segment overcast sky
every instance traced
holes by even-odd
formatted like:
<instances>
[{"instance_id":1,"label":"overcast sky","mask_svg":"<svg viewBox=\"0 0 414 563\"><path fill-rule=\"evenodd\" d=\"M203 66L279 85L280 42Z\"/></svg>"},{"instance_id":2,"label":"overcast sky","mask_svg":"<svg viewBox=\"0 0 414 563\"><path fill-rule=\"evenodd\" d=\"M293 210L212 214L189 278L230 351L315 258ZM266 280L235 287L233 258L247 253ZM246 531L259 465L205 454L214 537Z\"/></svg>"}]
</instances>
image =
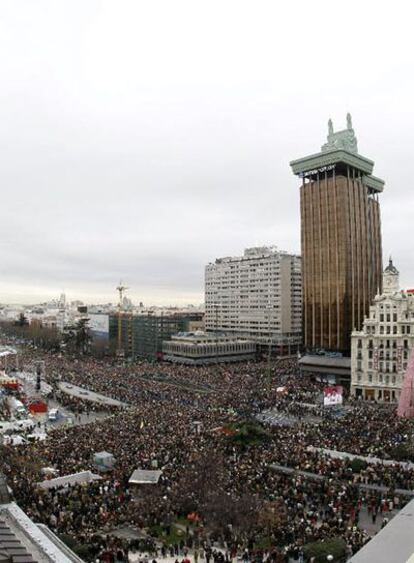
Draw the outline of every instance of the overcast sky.
<instances>
[{"instance_id":1,"label":"overcast sky","mask_svg":"<svg viewBox=\"0 0 414 563\"><path fill-rule=\"evenodd\" d=\"M240 255L247 246L272 244L289 251L300 252L299 195L298 182L289 169L290 160L318 151L326 138L328 117L332 117L335 129L345 128L347 111L351 112L361 154L375 161L374 173L387 183L381 197L384 259L391 253L401 273L402 285L414 287L413 217L414 193L410 170L414 159L414 75L413 16L409 2L314 1L172 0L80 0L3 0L0 5L0 169L1 189L0 254L0 302L33 302L57 296L64 289L69 299L80 298L91 302L116 301L115 288L121 277L130 288L129 297L147 304L198 303L203 300L204 265L219 256Z\"/></svg>"}]
</instances>

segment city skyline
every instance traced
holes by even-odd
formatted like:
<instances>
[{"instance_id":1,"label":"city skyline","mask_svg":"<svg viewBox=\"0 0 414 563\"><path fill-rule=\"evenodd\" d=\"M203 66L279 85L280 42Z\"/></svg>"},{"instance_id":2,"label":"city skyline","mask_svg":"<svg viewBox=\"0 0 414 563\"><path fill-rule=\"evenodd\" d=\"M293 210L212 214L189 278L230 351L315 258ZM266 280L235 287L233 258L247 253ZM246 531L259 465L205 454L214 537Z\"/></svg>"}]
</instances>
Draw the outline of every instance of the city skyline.
<instances>
[{"instance_id":1,"label":"city skyline","mask_svg":"<svg viewBox=\"0 0 414 563\"><path fill-rule=\"evenodd\" d=\"M297 154L308 154L324 141L329 117L338 130L345 126L345 113L351 111L361 154L373 155L378 175L387 181L381 200L384 264L390 253L402 272L401 287L414 287L414 265L408 232L414 200L410 187L409 167L414 121L411 110L414 81L407 69L412 67L408 20L376 7L376 26L371 25L371 7L352 2L334 27L322 1L309 6L294 3L281 9L266 1L259 8L244 2L210 3L207 9L189 2L160 2L144 6L131 2L119 6L91 1L57 5L51 2L26 3L23 11L14 3L2 8L0 47L9 55L1 61L0 127L2 194L0 303L32 303L49 299L64 290L73 298L93 303L116 301L115 286L121 277L130 288L130 299L156 305L198 303L203 301L205 265L219 257L237 255L246 247L270 245L298 254L300 247L299 195L295 178L291 176L289 163ZM351 29L363 31L368 46L366 56L361 57L357 43L337 40ZM313 21L326 30L310 42L305 39ZM323 59L325 86L321 91L316 63ZM393 48L376 38L392 34ZM337 68L349 66L352 81ZM394 18L399 34L392 32ZM358 6L358 22L352 15Z\"/></svg>"}]
</instances>

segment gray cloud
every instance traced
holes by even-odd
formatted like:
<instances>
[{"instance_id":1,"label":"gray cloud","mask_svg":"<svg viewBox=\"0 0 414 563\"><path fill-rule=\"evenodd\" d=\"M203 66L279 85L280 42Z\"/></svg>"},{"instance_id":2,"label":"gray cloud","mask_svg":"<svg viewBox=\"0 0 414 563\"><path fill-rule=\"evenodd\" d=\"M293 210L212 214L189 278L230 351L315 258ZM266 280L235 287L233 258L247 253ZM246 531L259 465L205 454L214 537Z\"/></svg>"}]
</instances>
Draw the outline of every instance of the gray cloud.
<instances>
[{"instance_id":1,"label":"gray cloud","mask_svg":"<svg viewBox=\"0 0 414 563\"><path fill-rule=\"evenodd\" d=\"M291 251L300 251L298 183L289 170L289 160L317 151L325 139L327 118L332 117L337 128L345 126L345 112L352 111L361 153L376 161L375 173L387 181L382 203L384 255L392 253L405 285L414 286L414 268L409 229L414 202L411 188L410 167L414 128L412 106L414 87L410 15L371 3L349 2L338 18L331 2L291 2L288 6L268 1L250 2L237 1L200 3L192 1L116 2L81 1L3 2L0 26L0 173L2 192L0 231L0 302L43 299L65 289L69 295L96 301L115 299L114 287L120 278L127 280L133 299L162 303L202 301L204 265L216 257L241 253L246 246L270 243Z\"/></svg>"}]
</instances>

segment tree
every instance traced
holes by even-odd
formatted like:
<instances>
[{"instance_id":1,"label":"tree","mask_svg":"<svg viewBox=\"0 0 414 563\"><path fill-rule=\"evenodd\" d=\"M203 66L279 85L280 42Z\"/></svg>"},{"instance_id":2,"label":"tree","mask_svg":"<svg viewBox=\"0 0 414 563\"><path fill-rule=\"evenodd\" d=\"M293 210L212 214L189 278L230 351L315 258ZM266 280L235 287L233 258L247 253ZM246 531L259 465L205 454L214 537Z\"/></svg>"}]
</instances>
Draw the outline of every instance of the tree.
<instances>
[{"instance_id":1,"label":"tree","mask_svg":"<svg viewBox=\"0 0 414 563\"><path fill-rule=\"evenodd\" d=\"M267 532L268 536L272 535L281 525L285 519L285 515L280 502L278 501L267 501L269 502L264 502L260 510L258 521L259 525Z\"/></svg>"},{"instance_id":2,"label":"tree","mask_svg":"<svg viewBox=\"0 0 414 563\"><path fill-rule=\"evenodd\" d=\"M204 450L198 452L194 452L190 461L186 466L177 487L177 493L176 502L179 507L179 511L185 514L191 512L195 512L203 516L207 505L209 505L211 498L216 496L216 494L223 494L223 480L224 476L223 467L224 465L222 453L218 451L213 452Z\"/></svg>"},{"instance_id":3,"label":"tree","mask_svg":"<svg viewBox=\"0 0 414 563\"><path fill-rule=\"evenodd\" d=\"M307 560L314 556L315 560L315 563L326 563L328 555L333 556L332 562L342 562L346 552L346 544L345 540L339 537L335 537L320 541L307 544L304 548L304 552L307 558Z\"/></svg>"},{"instance_id":4,"label":"tree","mask_svg":"<svg viewBox=\"0 0 414 563\"><path fill-rule=\"evenodd\" d=\"M67 347L72 351L80 353L85 354L89 352L91 340L90 336L90 332L88 324L90 319L84 318L78 320L76 324L67 327L64 334L64 342Z\"/></svg>"},{"instance_id":5,"label":"tree","mask_svg":"<svg viewBox=\"0 0 414 563\"><path fill-rule=\"evenodd\" d=\"M82 353L88 353L90 345L91 338L90 337L90 332L88 322L89 324L89 319L82 318L78 322L76 328L76 341L77 349Z\"/></svg>"},{"instance_id":6,"label":"tree","mask_svg":"<svg viewBox=\"0 0 414 563\"><path fill-rule=\"evenodd\" d=\"M19 317L15 324L20 327L24 327L29 325L29 323L26 317L22 311L19 315Z\"/></svg>"},{"instance_id":7,"label":"tree","mask_svg":"<svg viewBox=\"0 0 414 563\"><path fill-rule=\"evenodd\" d=\"M224 534L229 540L245 538L257 528L257 524L259 513L259 503L255 496L246 493L237 499L223 490L213 492L208 498L203 509L203 513L206 521L210 528L219 534Z\"/></svg>"},{"instance_id":8,"label":"tree","mask_svg":"<svg viewBox=\"0 0 414 563\"><path fill-rule=\"evenodd\" d=\"M268 442L270 438L270 434L265 428L255 421L247 421L243 423L233 426L233 431L229 436L229 441L242 450L247 450L250 446L259 445Z\"/></svg>"}]
</instances>

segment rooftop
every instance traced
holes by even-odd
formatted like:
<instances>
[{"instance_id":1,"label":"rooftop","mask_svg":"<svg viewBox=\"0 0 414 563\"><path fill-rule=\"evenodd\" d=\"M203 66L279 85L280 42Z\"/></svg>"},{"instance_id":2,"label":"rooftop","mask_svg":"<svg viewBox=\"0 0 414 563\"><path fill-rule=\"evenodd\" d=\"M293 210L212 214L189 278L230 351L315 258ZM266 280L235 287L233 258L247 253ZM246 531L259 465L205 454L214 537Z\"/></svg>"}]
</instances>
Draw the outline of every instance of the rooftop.
<instances>
[{"instance_id":1,"label":"rooftop","mask_svg":"<svg viewBox=\"0 0 414 563\"><path fill-rule=\"evenodd\" d=\"M319 173L329 172L333 170L340 164L348 166L357 170L362 173L363 181L372 192L379 192L383 191L384 185L384 181L372 175L374 162L358 153L357 141L353 127L351 115L347 113L347 128L334 132L332 120L328 120L328 131L327 142L321 147L321 151L290 162L293 173L302 177L309 177L317 175Z\"/></svg>"},{"instance_id":2,"label":"rooftop","mask_svg":"<svg viewBox=\"0 0 414 563\"><path fill-rule=\"evenodd\" d=\"M302 357L299 361L299 365L309 365L321 367L344 368L350 369L351 365L351 359L348 357L332 357L320 355L307 355Z\"/></svg>"},{"instance_id":3,"label":"rooftop","mask_svg":"<svg viewBox=\"0 0 414 563\"><path fill-rule=\"evenodd\" d=\"M245 248L243 256L228 256L215 259L215 264L225 263L229 262L240 261L254 260L259 258L285 256L294 256L300 259L300 255L278 249L276 246L262 246L258 247Z\"/></svg>"},{"instance_id":4,"label":"rooftop","mask_svg":"<svg viewBox=\"0 0 414 563\"><path fill-rule=\"evenodd\" d=\"M414 524L414 500L412 500L377 534L358 552L350 559L350 563L412 563L414 560L414 536L413 532Z\"/></svg>"},{"instance_id":5,"label":"rooftop","mask_svg":"<svg viewBox=\"0 0 414 563\"><path fill-rule=\"evenodd\" d=\"M35 524L14 502L10 502L0 505L0 554L3 555L3 553L9 557L8 561L15 563L83 563L83 561L55 536L47 527Z\"/></svg>"},{"instance_id":6,"label":"rooftop","mask_svg":"<svg viewBox=\"0 0 414 563\"><path fill-rule=\"evenodd\" d=\"M129 480L129 484L157 484L162 474L162 470L144 470L136 469L132 474Z\"/></svg>"},{"instance_id":7,"label":"rooftop","mask_svg":"<svg viewBox=\"0 0 414 563\"><path fill-rule=\"evenodd\" d=\"M191 344L196 345L196 344L213 343L225 343L252 342L247 339L243 339L236 336L229 336L222 334L211 332L197 331L192 332L181 332L176 334L172 336L170 341L171 343L176 342Z\"/></svg>"}]
</instances>

